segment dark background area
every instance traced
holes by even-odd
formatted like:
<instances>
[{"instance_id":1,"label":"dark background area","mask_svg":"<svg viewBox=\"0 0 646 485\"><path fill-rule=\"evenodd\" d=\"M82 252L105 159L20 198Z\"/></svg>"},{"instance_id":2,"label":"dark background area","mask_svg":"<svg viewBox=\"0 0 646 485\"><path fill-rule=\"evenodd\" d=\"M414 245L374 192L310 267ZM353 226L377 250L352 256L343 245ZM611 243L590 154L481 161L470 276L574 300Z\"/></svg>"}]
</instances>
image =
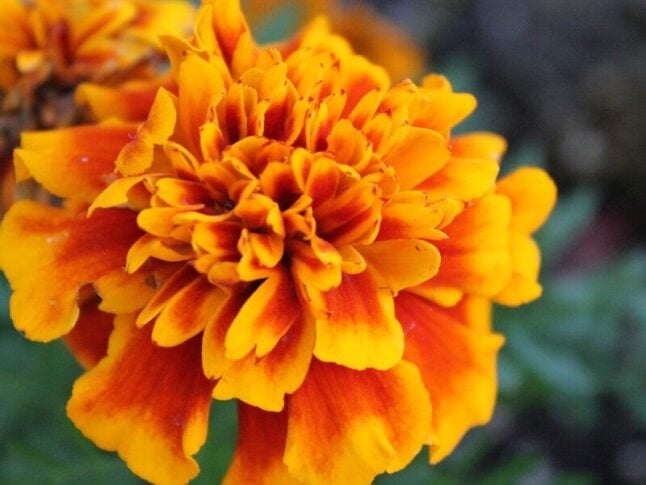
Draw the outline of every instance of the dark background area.
<instances>
[{"instance_id":1,"label":"dark background area","mask_svg":"<svg viewBox=\"0 0 646 485\"><path fill-rule=\"evenodd\" d=\"M405 472L376 480L381 484L474 483L511 484L646 484L646 195L646 3L642 0L374 0L373 6L416 40L427 55L428 69L447 75L457 89L477 94L480 107L463 129L499 131L511 142L503 167L505 172L519 165L543 165L554 177L560 189L560 200L552 218L538 236L543 252L544 298L523 308L497 310L495 327L508 338L499 361L500 397L495 417L489 425L471 432L453 455L433 468L425 463L426 451ZM98 451L77 432L65 417L64 406L79 368L60 343L45 346L25 341L13 330L6 313L7 285L0 290L0 483L138 483L116 456ZM229 403L215 403L208 444L198 457L203 470L195 484L219 481L229 461L235 441L235 408ZM256 26L265 38L278 38L298 23L298 2L293 2L268 24Z\"/></svg>"}]
</instances>

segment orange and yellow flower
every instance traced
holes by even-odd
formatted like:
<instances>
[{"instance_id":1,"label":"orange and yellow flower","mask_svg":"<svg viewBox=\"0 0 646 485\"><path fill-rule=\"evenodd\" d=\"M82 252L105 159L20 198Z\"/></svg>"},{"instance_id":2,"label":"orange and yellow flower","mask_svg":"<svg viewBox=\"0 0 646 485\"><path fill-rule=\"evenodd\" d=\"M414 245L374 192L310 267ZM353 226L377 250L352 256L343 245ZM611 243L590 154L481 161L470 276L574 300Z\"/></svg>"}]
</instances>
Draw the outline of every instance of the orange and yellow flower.
<instances>
[{"instance_id":1,"label":"orange and yellow flower","mask_svg":"<svg viewBox=\"0 0 646 485\"><path fill-rule=\"evenodd\" d=\"M74 90L81 82L91 82L113 87L126 83L126 89L142 91L145 85L158 87L164 58L158 35L163 33L179 35L189 32L195 10L187 0L3 0L0 4L0 119L3 127L0 133L0 200L8 206L13 197L13 173L11 167L11 153L17 144L20 131L59 127L90 121L80 105L74 104ZM4 211L0 201L0 214ZM80 92L79 101L84 101Z\"/></svg>"},{"instance_id":2,"label":"orange and yellow flower","mask_svg":"<svg viewBox=\"0 0 646 485\"><path fill-rule=\"evenodd\" d=\"M18 82L40 83L50 81L73 86L80 81L104 81L111 77L125 78L131 75L130 71L136 69L161 50L157 35L164 32L178 35L184 33L187 22L191 22L192 8L188 2L177 0L146 1L146 0L4 0L0 8L0 64L2 68L0 87L5 90L10 89Z\"/></svg>"},{"instance_id":3,"label":"orange and yellow flower","mask_svg":"<svg viewBox=\"0 0 646 485\"><path fill-rule=\"evenodd\" d=\"M317 22L281 46L265 47L255 44L237 0L203 0L190 41L169 35L162 39L171 63L172 81L157 92L145 122L115 121L48 132L26 133L15 157L24 171L65 202L61 209L25 200L14 205L0 227L0 263L13 289L10 308L15 327L32 340L49 341L63 337L88 370L76 383L67 410L73 423L100 448L118 452L135 474L154 483L186 483L199 472L193 456L205 441L211 398L239 400L239 441L225 483L369 483L378 474L403 469L426 444L435 463L449 454L467 430L490 419L496 396L496 354L504 339L491 330L491 303L519 304L538 297L539 254L531 236L549 214L557 195L552 181L539 169L523 169L496 183L505 141L487 132L453 136L452 131L477 105L472 95L454 92L446 78L430 74L420 87L407 80L393 85L384 69L355 54L347 42ZM127 94L119 91L106 103L98 91L89 104L119 111Z\"/></svg>"}]
</instances>

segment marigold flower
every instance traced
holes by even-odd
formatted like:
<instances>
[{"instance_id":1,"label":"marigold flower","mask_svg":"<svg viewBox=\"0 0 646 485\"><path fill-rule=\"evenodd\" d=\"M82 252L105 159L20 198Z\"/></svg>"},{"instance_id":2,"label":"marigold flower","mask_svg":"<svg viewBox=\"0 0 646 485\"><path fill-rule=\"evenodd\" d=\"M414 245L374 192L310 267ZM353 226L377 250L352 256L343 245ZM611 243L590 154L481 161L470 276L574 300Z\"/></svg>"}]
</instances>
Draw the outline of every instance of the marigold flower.
<instances>
[{"instance_id":1,"label":"marigold flower","mask_svg":"<svg viewBox=\"0 0 646 485\"><path fill-rule=\"evenodd\" d=\"M539 169L523 169L495 184L505 141L487 132L454 136L451 130L476 108L473 96L454 92L446 78L431 74L420 87L407 80L392 86L386 71L354 53L346 41L315 24L287 43L265 48L254 42L237 0L205 0L199 10L193 38L163 37L172 67L173 82L158 91L145 123L114 122L29 134L16 156L26 171L65 203L61 209L25 200L14 205L0 227L0 265L12 285L11 314L15 326L31 340L50 341L62 336L89 370L76 382L68 407L69 417L84 434L103 449L117 451L134 473L153 483L185 483L199 472L193 456L205 441L211 399L238 399L240 440L225 483L369 483L377 474L402 470L427 443L431 462L437 462L450 453L467 430L490 419L496 395L496 354L504 339L490 328L491 301L514 305L538 297L538 253L530 236L542 223L554 204L556 192L552 181ZM94 104L110 109L97 92Z\"/></svg>"},{"instance_id":2,"label":"marigold flower","mask_svg":"<svg viewBox=\"0 0 646 485\"><path fill-rule=\"evenodd\" d=\"M149 83L158 76L163 51L157 35L164 32L179 35L189 31L193 16L193 8L188 1L174 0L3 0L0 4L0 121L2 125L0 133L0 183L6 206L12 200L13 176L11 172L11 153L17 144L20 131L58 127L90 121L79 105L74 104L74 87L83 82L91 82L113 87L135 79L140 90L145 79ZM155 91L161 81L155 80Z\"/></svg>"}]
</instances>

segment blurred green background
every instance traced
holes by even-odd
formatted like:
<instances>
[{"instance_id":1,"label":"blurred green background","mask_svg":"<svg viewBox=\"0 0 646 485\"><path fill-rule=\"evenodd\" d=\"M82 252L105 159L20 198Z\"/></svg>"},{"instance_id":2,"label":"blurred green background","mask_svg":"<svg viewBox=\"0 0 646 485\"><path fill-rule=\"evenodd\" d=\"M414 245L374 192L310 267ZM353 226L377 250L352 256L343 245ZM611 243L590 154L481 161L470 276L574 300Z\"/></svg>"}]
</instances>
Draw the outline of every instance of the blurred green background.
<instances>
[{"instance_id":1,"label":"blurred green background","mask_svg":"<svg viewBox=\"0 0 646 485\"><path fill-rule=\"evenodd\" d=\"M392 1L372 1L373 7L400 26L426 50L428 66L450 78L457 89L476 93L480 107L463 129L494 129L509 138L510 151L504 162L505 172L518 165L545 166L556 179L562 193L554 215L538 236L544 255L542 279L546 292L540 301L519 309L498 309L494 326L508 338L499 360L500 397L493 423L470 432L456 452L437 467L427 466L425 451L409 468L398 474L377 479L378 484L619 484L646 483L646 196L646 119L646 3L638 0L527 0L428 0ZM14 331L7 314L8 287L0 280L0 484L139 483L116 456L99 451L69 424L64 409L73 381L82 372L60 343L45 345L28 342ZM208 443L198 456L203 471L195 484L219 483L231 458L236 436L235 409L231 403L214 403ZM281 38L299 23L299 11L293 5L258 20L257 30L263 41Z\"/></svg>"}]
</instances>

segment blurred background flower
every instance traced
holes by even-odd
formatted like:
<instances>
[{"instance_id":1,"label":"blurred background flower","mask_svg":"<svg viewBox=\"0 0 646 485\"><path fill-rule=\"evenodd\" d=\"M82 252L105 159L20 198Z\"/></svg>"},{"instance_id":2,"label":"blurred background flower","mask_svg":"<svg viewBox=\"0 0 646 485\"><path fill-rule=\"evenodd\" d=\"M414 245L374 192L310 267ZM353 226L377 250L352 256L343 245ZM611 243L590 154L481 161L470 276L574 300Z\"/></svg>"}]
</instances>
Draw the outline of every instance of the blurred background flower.
<instances>
[{"instance_id":1,"label":"blurred background flower","mask_svg":"<svg viewBox=\"0 0 646 485\"><path fill-rule=\"evenodd\" d=\"M386 19L401 30L402 46L421 46L401 49L402 58L421 59L389 70L413 76L428 69L447 75L457 89L475 93L480 106L463 129L495 129L509 139L510 151L502 170L529 164L547 167L556 178L562 195L554 215L538 236L544 255L543 283L546 290L540 301L517 310L498 310L496 328L508 337L500 358L500 402L492 425L471 432L458 450L442 464L428 468L424 457L399 475L380 478L377 483L417 484L504 483L543 484L645 483L646 479L646 258L646 164L644 160L646 137L646 4L639 0L469 0L375 0L371 2L290 1L249 2L264 41L285 37L303 21L327 9L337 29L349 29L363 53L385 63L391 54L378 47ZM138 483L117 457L99 452L75 430L65 417L64 405L79 368L62 345L40 346L20 338L7 318L7 286L3 281L0 297L0 483ZM219 482L230 460L235 442L235 409L231 403L217 402L212 417L211 432L214 437L198 456L203 471L196 483ZM258 8L261 4L278 8L269 14ZM370 9L371 14L350 14L355 8ZM374 14L377 24L366 21Z\"/></svg>"}]
</instances>

